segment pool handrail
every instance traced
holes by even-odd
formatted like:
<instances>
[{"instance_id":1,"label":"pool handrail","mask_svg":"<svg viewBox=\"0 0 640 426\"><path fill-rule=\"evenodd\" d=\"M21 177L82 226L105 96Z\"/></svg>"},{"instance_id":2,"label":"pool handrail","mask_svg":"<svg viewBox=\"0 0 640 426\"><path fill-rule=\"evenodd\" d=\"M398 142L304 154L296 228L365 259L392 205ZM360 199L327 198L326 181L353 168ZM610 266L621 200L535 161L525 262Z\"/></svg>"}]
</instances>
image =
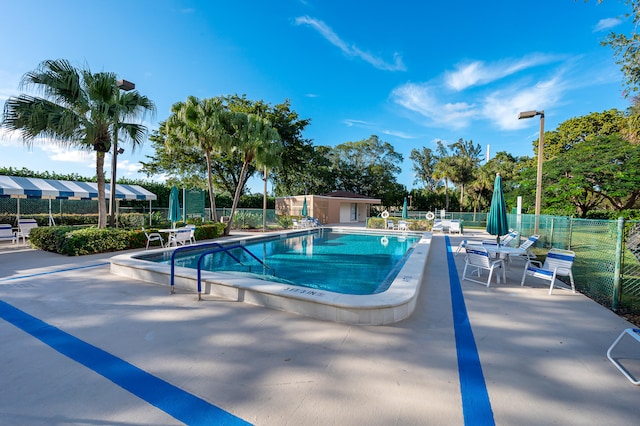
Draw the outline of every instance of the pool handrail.
<instances>
[{"instance_id":1,"label":"pool handrail","mask_svg":"<svg viewBox=\"0 0 640 426\"><path fill-rule=\"evenodd\" d=\"M240 248L255 259L262 265L268 269L273 269L267 265L242 245L238 244L228 246L221 246L215 249L209 250L203 253L198 257L197 268L197 283L198 301L201 301L201 263L204 258L208 255L217 253L222 252L229 254L232 258L242 265L246 266L232 254L227 251L233 249Z\"/></svg>"},{"instance_id":2,"label":"pool handrail","mask_svg":"<svg viewBox=\"0 0 640 426\"><path fill-rule=\"evenodd\" d=\"M175 259L176 253L188 250L192 250L209 247L216 247L220 248L223 247L221 243L213 242L211 243L206 243L195 245L184 246L176 248L172 253L171 258L170 286L171 294L174 294L174 281L175 263ZM232 254L228 253L235 261L241 264L243 263L240 260Z\"/></svg>"}]
</instances>

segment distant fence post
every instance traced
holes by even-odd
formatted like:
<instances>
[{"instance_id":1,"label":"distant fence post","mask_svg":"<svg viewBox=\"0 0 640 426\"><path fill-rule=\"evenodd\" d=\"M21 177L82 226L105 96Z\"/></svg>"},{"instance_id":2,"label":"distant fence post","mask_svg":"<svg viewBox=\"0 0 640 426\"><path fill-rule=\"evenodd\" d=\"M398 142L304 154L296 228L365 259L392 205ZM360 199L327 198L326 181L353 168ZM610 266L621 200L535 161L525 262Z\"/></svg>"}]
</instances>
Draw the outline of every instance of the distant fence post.
<instances>
[{"instance_id":1,"label":"distant fence post","mask_svg":"<svg viewBox=\"0 0 640 426\"><path fill-rule=\"evenodd\" d=\"M624 218L620 217L618 220L616 244L615 262L614 273L613 291L612 300L612 310L617 312L621 296L621 278L620 280L622 259L623 247Z\"/></svg>"}]
</instances>

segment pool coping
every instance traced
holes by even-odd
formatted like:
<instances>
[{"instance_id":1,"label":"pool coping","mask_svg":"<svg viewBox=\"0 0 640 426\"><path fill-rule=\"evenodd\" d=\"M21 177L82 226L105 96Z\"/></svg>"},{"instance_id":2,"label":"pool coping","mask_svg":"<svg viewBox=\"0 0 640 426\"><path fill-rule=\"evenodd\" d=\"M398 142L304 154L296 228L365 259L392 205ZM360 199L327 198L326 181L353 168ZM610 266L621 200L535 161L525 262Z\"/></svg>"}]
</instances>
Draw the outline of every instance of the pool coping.
<instances>
[{"instance_id":1,"label":"pool coping","mask_svg":"<svg viewBox=\"0 0 640 426\"><path fill-rule=\"evenodd\" d=\"M409 234L421 236L409 257L388 289L380 293L369 295L346 295L323 290L316 290L304 287L215 272L202 271L202 293L246 303L294 313L318 319L357 325L382 325L391 324L407 318L413 313L422 282L431 244L432 234L366 229L331 227L331 231L354 233L360 232L375 233L384 236ZM137 252L118 255L110 258L110 271L114 274L170 287L170 265L155 263L135 258L142 253ZM176 288L197 292L197 271L189 268L175 267L174 284ZM222 243L245 243L250 240L272 237L261 234L257 236L244 236L227 239ZM282 232L280 237L314 232L313 229ZM170 251L174 248L164 248L157 251Z\"/></svg>"}]
</instances>

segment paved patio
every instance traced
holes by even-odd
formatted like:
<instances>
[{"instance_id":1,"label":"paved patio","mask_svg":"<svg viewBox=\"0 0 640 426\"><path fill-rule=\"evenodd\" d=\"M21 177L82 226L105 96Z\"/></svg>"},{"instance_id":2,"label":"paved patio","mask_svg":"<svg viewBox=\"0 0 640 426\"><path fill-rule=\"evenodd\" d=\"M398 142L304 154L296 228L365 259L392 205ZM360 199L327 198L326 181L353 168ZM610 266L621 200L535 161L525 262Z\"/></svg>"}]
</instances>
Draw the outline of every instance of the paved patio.
<instances>
[{"instance_id":1,"label":"paved patio","mask_svg":"<svg viewBox=\"0 0 640 426\"><path fill-rule=\"evenodd\" d=\"M109 273L108 255L73 257L13 248L0 248L0 319L0 334L3 344L0 353L0 424L57 425L148 425L199 424L316 425L424 425L498 424L503 425L636 425L640 414L640 387L632 385L606 358L606 350L621 331L633 325L580 294L560 289L547 296L548 286L534 279L520 288L521 266L511 265L506 284L489 287L460 280L465 257L447 254L447 238L454 250L461 238L435 235L416 312L407 320L388 326L354 326L322 321L209 296L197 303L194 293L170 295L167 287L129 280ZM616 352L633 371L640 375L640 344L624 341ZM455 260L457 272L449 273L448 262ZM474 355L479 360L480 376L473 366Z\"/></svg>"}]
</instances>

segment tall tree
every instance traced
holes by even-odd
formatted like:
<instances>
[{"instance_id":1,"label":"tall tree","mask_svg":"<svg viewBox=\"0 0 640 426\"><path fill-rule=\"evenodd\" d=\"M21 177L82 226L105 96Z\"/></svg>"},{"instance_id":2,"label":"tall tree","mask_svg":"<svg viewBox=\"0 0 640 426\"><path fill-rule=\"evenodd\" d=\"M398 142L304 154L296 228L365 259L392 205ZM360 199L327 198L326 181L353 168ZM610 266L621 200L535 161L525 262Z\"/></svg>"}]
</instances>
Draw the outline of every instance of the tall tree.
<instances>
[{"instance_id":1,"label":"tall tree","mask_svg":"<svg viewBox=\"0 0 640 426\"><path fill-rule=\"evenodd\" d=\"M42 138L45 143L55 143L80 149L96 151L96 172L99 201L99 227L106 227L106 207L104 165L105 155L110 149L116 127L120 135L135 146L143 143L146 133L146 127L132 120L142 119L147 112L155 113L155 104L135 90L121 95L116 74L107 72L93 73L88 69L78 69L71 65L69 61L63 59L43 61L36 70L27 73L22 77L21 88L31 89L42 95L41 97L24 94L6 100L2 121L2 127L20 133L25 144L30 147L36 138Z\"/></svg>"},{"instance_id":2,"label":"tall tree","mask_svg":"<svg viewBox=\"0 0 640 426\"><path fill-rule=\"evenodd\" d=\"M637 92L640 87L640 36L637 32L636 29L640 23L640 0L625 0L625 3L629 5L632 10L628 15L632 15L633 25L634 29L629 36L612 32L602 41L602 45L609 46L613 49L617 64L621 66L621 70L625 78L624 84L626 87L625 95L627 96L632 93Z\"/></svg>"},{"instance_id":3,"label":"tall tree","mask_svg":"<svg viewBox=\"0 0 640 426\"><path fill-rule=\"evenodd\" d=\"M437 162L434 169L434 179L440 180L444 180L445 198L445 208L448 212L450 206L449 187L449 183L454 175L456 170L456 166L454 157L452 157L447 148L441 140L437 140Z\"/></svg>"},{"instance_id":4,"label":"tall tree","mask_svg":"<svg viewBox=\"0 0 640 426\"><path fill-rule=\"evenodd\" d=\"M413 163L413 169L416 179L414 180L414 184L418 183L422 183L427 191L435 191L439 183L434 178L434 172L437 161L437 159L433 152L430 148L423 147L422 150L412 149L410 157Z\"/></svg>"},{"instance_id":5,"label":"tall tree","mask_svg":"<svg viewBox=\"0 0 640 426\"><path fill-rule=\"evenodd\" d=\"M213 157L220 153L229 145L235 131L232 126L232 114L227 109L220 98L199 99L190 95L185 102L178 102L172 106L172 115L167 119L166 126L168 137L166 141L169 151L173 146L180 150L192 148L201 153L200 159L204 156L206 167L206 176L209 193L212 220L216 221L215 189L213 181Z\"/></svg>"},{"instance_id":6,"label":"tall tree","mask_svg":"<svg viewBox=\"0 0 640 426\"><path fill-rule=\"evenodd\" d=\"M606 199L610 206L618 211L633 208L640 198L640 176L637 172L640 168L640 147L625 140L617 134L588 139L575 146L569 151L549 162L545 177L547 192L557 200L566 205L567 201L575 205L579 213L584 217L590 209L596 207L601 199Z\"/></svg>"},{"instance_id":7,"label":"tall tree","mask_svg":"<svg viewBox=\"0 0 640 426\"><path fill-rule=\"evenodd\" d=\"M474 178L474 173L479 166L481 159L482 149L479 144L474 144L472 140L466 141L461 138L456 142L448 146L452 151L452 155L454 158L455 170L452 180L460 186L460 203L461 209L465 204L464 199L465 189L465 185L471 182Z\"/></svg>"},{"instance_id":8,"label":"tall tree","mask_svg":"<svg viewBox=\"0 0 640 426\"><path fill-rule=\"evenodd\" d=\"M380 197L385 205L390 205L397 197L398 188L396 176L401 170L402 154L396 152L390 143L382 141L377 135L372 135L368 139L355 142L347 142L336 146L330 151L329 156L332 162L332 168L336 178L336 188L367 196Z\"/></svg>"},{"instance_id":9,"label":"tall tree","mask_svg":"<svg viewBox=\"0 0 640 426\"><path fill-rule=\"evenodd\" d=\"M265 166L269 168L277 166L281 161L280 157L283 147L277 132L271 125L269 121L254 114L237 113L233 113L230 122L234 130L233 137L227 139L224 147L227 151L239 153L243 159L239 182L235 192L230 216L230 220L225 232L227 236L230 231L237 206L244 187L245 178L250 165L260 168Z\"/></svg>"}]
</instances>

